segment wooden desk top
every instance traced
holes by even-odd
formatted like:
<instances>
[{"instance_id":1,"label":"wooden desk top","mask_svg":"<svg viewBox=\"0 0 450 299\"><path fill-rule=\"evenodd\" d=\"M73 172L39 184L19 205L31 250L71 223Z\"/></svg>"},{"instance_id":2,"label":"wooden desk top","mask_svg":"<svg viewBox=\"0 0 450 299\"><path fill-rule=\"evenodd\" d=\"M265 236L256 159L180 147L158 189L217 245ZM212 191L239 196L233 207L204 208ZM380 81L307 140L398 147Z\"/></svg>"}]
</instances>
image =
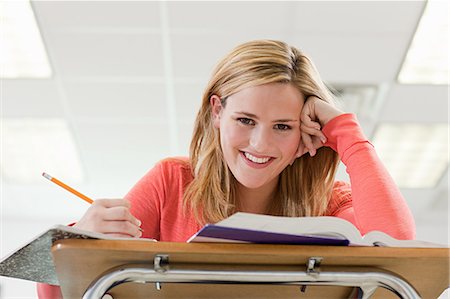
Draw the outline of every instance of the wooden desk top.
<instances>
[{"instance_id":1,"label":"wooden desk top","mask_svg":"<svg viewBox=\"0 0 450 299\"><path fill-rule=\"evenodd\" d=\"M373 271L377 269L393 272L410 283L423 298L436 298L449 286L450 258L450 248L398 248L376 247L348 247L248 244L181 243L101 240L81 240L69 239L57 241L53 246L52 251L58 276L65 298L80 298L91 282L107 270L119 265L141 263L152 265L155 254L168 254L170 267L188 266L194 269L207 266L219 269L227 268L246 269L250 267L269 270L281 268L302 271L306 270L306 263L310 257L317 256L324 257L320 267L322 271L357 267ZM306 293L301 293L297 286L251 285L216 285L164 284L161 291L156 291L153 284L126 283L112 289L110 293L115 298L138 298L142 297L169 298L346 298L351 289L347 287L308 286ZM398 298L390 292L381 289L376 292L373 298Z\"/></svg>"}]
</instances>

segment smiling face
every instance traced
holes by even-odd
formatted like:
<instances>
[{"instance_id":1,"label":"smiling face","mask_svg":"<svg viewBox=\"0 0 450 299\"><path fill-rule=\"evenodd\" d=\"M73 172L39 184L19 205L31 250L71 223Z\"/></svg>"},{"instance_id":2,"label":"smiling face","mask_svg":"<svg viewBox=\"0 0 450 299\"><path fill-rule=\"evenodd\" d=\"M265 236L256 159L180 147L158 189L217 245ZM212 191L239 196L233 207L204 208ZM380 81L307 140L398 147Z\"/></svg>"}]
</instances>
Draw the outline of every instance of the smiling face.
<instances>
[{"instance_id":1,"label":"smiling face","mask_svg":"<svg viewBox=\"0 0 450 299\"><path fill-rule=\"evenodd\" d=\"M300 140L300 113L304 102L304 98L300 91L290 84L276 83L262 85L247 88L232 95L227 98L225 108L220 103L220 99L217 95L210 98L214 117L214 126L220 130L220 142L225 160L230 170L239 183L248 188L255 189L271 186L275 187L279 175L292 161L297 151Z\"/></svg>"}]
</instances>

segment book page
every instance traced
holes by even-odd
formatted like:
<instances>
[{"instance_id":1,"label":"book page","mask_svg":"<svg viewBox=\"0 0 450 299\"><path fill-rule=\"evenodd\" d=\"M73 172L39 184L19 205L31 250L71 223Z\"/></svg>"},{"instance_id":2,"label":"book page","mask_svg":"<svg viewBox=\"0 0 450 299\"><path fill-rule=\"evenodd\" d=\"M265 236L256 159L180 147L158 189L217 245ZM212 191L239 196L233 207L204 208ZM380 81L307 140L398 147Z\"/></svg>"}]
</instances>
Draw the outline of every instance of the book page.
<instances>
[{"instance_id":1,"label":"book page","mask_svg":"<svg viewBox=\"0 0 450 299\"><path fill-rule=\"evenodd\" d=\"M329 216L317 217L291 217L273 216L239 212L215 224L217 225L227 227L246 229L297 235L311 235L346 239L353 243L361 244L362 240L361 236L357 228L349 222L343 219Z\"/></svg>"},{"instance_id":2,"label":"book page","mask_svg":"<svg viewBox=\"0 0 450 299\"><path fill-rule=\"evenodd\" d=\"M372 231L368 233L363 237L365 242L374 246L396 247L413 248L444 248L449 247L445 245L430 242L415 240L400 240L396 239L389 235L383 232L379 231Z\"/></svg>"},{"instance_id":3,"label":"book page","mask_svg":"<svg viewBox=\"0 0 450 299\"><path fill-rule=\"evenodd\" d=\"M156 242L158 240L145 238L125 237L114 237L110 235L101 233L88 231L79 229L71 226L57 225L50 229L49 231L52 231L52 242L62 239L70 239L74 238L79 239L92 239L115 240L130 240L137 241L135 240Z\"/></svg>"}]
</instances>

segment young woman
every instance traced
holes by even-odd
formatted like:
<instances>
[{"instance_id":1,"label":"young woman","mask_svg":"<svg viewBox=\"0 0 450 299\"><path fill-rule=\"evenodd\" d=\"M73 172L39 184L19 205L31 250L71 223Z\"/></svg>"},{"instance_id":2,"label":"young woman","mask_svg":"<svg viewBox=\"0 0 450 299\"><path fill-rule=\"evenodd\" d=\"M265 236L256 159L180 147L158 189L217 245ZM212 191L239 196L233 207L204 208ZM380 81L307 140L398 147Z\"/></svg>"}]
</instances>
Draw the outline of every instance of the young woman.
<instances>
[{"instance_id":1,"label":"young woman","mask_svg":"<svg viewBox=\"0 0 450 299\"><path fill-rule=\"evenodd\" d=\"M218 64L206 89L195 124L189 158L168 158L156 164L131 190L123 199L98 199L75 225L79 228L118 236L154 238L158 240L184 242L205 224L219 221L238 211L285 216L336 216L350 221L364 234L372 230L381 230L398 239L413 239L415 234L414 220L400 192L378 158L373 147L364 135L354 115L344 113L333 106L333 97L324 84L310 59L299 50L279 41L262 40L245 43L237 47ZM352 183L335 182L334 178L339 159L345 164ZM60 294L59 288L46 285L37 285L40 298L57 298Z\"/></svg>"}]
</instances>

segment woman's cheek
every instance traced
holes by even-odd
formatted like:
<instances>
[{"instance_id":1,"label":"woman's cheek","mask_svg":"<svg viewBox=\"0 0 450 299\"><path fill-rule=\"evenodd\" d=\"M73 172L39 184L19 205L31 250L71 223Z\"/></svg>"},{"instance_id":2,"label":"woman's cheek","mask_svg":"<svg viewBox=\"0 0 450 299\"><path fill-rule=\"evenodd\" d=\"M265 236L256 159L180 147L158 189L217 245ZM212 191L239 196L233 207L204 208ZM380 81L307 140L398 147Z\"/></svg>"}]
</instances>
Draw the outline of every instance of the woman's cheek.
<instances>
[{"instance_id":1,"label":"woman's cheek","mask_svg":"<svg viewBox=\"0 0 450 299\"><path fill-rule=\"evenodd\" d=\"M291 149L292 153L296 153L300 145L300 138L295 138L293 143L292 144Z\"/></svg>"},{"instance_id":2,"label":"woman's cheek","mask_svg":"<svg viewBox=\"0 0 450 299\"><path fill-rule=\"evenodd\" d=\"M226 139L229 144L234 146L238 146L243 144L247 138L247 134L246 130L240 127L236 126L229 126L226 131L225 129L223 135L224 139Z\"/></svg>"}]
</instances>

